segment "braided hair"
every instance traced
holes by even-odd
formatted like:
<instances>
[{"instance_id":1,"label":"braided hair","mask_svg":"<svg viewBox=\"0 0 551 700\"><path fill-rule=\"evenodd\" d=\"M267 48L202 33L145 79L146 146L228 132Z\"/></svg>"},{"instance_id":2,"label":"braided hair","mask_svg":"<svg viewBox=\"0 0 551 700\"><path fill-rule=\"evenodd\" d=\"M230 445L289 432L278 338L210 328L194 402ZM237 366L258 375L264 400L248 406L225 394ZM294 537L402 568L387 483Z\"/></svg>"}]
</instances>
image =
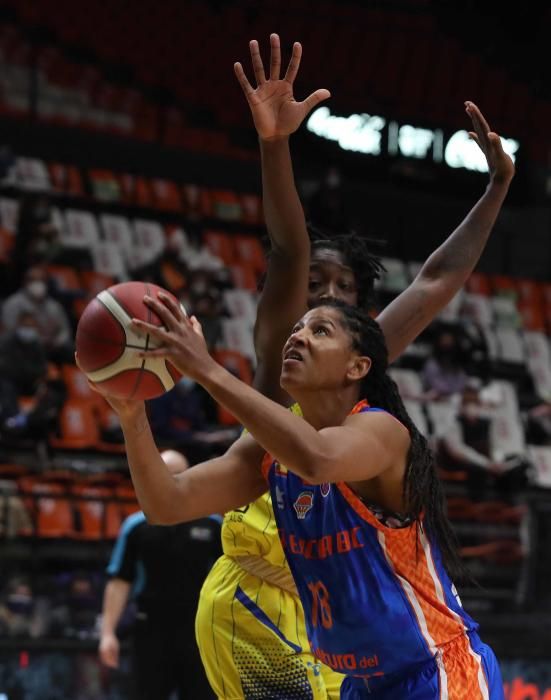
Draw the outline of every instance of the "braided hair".
<instances>
[{"instance_id":1,"label":"braided hair","mask_svg":"<svg viewBox=\"0 0 551 700\"><path fill-rule=\"evenodd\" d=\"M445 513L444 495L437 474L433 456L425 438L417 429L406 410L395 383L387 373L388 355L384 336L377 322L360 309L345 304L337 299L316 303L317 307L326 306L339 309L343 325L351 336L353 349L371 359L371 367L361 384L360 395L366 398L372 406L386 410L404 425L409 432L411 441L408 455L403 487L403 498L406 510L405 515L418 523L418 527L425 527L429 534L434 537L439 547L445 567L452 577L464 578L466 574L465 568L458 554L456 539Z\"/></svg>"},{"instance_id":2,"label":"braided hair","mask_svg":"<svg viewBox=\"0 0 551 700\"><path fill-rule=\"evenodd\" d=\"M382 245L379 241L363 237L353 231L345 233L335 233L327 231L308 223L307 227L311 243L312 255L316 250L325 249L337 251L341 254L344 262L353 271L358 291L358 305L363 308L374 306L374 283L385 269L378 256L374 254L373 249Z\"/></svg>"}]
</instances>

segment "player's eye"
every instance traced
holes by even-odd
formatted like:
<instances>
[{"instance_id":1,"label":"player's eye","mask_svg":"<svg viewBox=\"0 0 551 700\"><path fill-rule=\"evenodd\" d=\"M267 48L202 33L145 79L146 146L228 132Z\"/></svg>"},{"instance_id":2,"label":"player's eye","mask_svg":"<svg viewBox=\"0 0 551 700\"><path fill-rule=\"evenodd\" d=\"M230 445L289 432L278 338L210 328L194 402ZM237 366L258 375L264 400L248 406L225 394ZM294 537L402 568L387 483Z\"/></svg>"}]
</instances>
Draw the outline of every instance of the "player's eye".
<instances>
[{"instance_id":1,"label":"player's eye","mask_svg":"<svg viewBox=\"0 0 551 700\"><path fill-rule=\"evenodd\" d=\"M316 335L328 335L329 331L327 327L323 326L317 326L314 331L315 336Z\"/></svg>"}]
</instances>

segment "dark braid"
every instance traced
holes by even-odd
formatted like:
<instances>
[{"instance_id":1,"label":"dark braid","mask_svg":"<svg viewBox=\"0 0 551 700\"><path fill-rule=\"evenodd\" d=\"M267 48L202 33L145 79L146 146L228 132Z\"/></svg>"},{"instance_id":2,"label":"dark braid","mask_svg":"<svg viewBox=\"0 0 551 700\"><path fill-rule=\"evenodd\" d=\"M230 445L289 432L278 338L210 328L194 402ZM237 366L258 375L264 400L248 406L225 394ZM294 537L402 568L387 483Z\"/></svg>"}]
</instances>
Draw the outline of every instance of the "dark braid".
<instances>
[{"instance_id":1,"label":"dark braid","mask_svg":"<svg viewBox=\"0 0 551 700\"><path fill-rule=\"evenodd\" d=\"M439 547L445 567L452 577L465 578L466 570L458 554L455 536L445 514L445 504L444 495L437 474L433 456L425 438L414 425L405 408L395 383L387 373L388 355L384 336L378 324L360 309L333 300L329 302L317 304L317 306L329 306L340 310L344 327L351 335L353 348L361 354L369 357L372 363L370 370L362 381L360 396L366 398L373 407L382 408L399 420L409 430L411 441L404 481L403 496L406 507L405 515L415 520L421 525L421 515L423 515L423 525L429 534L434 537Z\"/></svg>"},{"instance_id":2,"label":"dark braid","mask_svg":"<svg viewBox=\"0 0 551 700\"><path fill-rule=\"evenodd\" d=\"M381 242L361 236L352 231L345 233L335 233L323 230L308 223L307 227L311 242L312 252L321 249L328 249L340 252L346 265L352 269L356 280L358 295L358 305L365 309L374 305L374 283L385 269L378 256L373 253L373 249L382 246Z\"/></svg>"}]
</instances>

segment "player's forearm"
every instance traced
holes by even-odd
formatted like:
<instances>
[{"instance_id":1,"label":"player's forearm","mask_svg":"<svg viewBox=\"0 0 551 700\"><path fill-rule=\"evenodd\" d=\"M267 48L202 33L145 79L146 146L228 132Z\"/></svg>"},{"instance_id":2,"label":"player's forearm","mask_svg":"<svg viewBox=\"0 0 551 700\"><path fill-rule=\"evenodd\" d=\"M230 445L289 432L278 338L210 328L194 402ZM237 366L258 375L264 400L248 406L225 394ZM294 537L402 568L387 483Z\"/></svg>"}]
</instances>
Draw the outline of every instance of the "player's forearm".
<instances>
[{"instance_id":1,"label":"player's forearm","mask_svg":"<svg viewBox=\"0 0 551 700\"><path fill-rule=\"evenodd\" d=\"M451 298L465 282L477 263L483 251L509 189L509 182L490 182L485 192L463 221L448 238L427 260L420 271L419 276L425 279L438 281Z\"/></svg>"},{"instance_id":2,"label":"player's forearm","mask_svg":"<svg viewBox=\"0 0 551 700\"><path fill-rule=\"evenodd\" d=\"M377 319L384 333L389 355L389 362L393 362L418 335L433 321L436 316L449 302L465 283L478 261L490 234L508 190L509 183L491 182L483 195L464 220L448 238L428 259L411 285L383 310Z\"/></svg>"},{"instance_id":3,"label":"player's forearm","mask_svg":"<svg viewBox=\"0 0 551 700\"><path fill-rule=\"evenodd\" d=\"M105 588L104 595L101 623L101 636L109 634L115 634L117 626L127 603L130 591L130 584L122 579L114 578L109 580Z\"/></svg>"},{"instance_id":4,"label":"player's forearm","mask_svg":"<svg viewBox=\"0 0 551 700\"><path fill-rule=\"evenodd\" d=\"M178 512L180 522L185 519L180 515L185 506L182 502L183 494L180 485L169 472L160 454L153 437L145 409L124 414L119 414L124 437L128 462L134 487L139 503L147 518L151 523L175 522L174 513Z\"/></svg>"},{"instance_id":5,"label":"player's forearm","mask_svg":"<svg viewBox=\"0 0 551 700\"><path fill-rule=\"evenodd\" d=\"M286 408L267 398L251 387L243 383L223 368L214 363L208 372L198 380L216 401L221 404L243 424L259 444L275 459L300 476L307 479L312 477L312 470L324 461L330 451L330 447L316 429L303 419L293 414Z\"/></svg>"},{"instance_id":6,"label":"player's forearm","mask_svg":"<svg viewBox=\"0 0 551 700\"><path fill-rule=\"evenodd\" d=\"M299 252L309 255L310 246L306 226L304 212L295 184L288 137L260 142L262 169L263 195L263 203L266 226L270 237L273 250L283 255L295 256Z\"/></svg>"}]
</instances>

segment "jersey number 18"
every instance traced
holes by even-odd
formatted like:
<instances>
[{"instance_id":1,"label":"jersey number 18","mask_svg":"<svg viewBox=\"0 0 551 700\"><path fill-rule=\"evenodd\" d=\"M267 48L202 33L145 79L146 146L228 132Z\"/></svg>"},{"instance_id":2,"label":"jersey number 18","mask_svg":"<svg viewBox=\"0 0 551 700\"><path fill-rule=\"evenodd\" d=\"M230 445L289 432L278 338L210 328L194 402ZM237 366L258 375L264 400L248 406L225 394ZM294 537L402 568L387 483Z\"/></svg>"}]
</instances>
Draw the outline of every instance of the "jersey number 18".
<instances>
[{"instance_id":1,"label":"jersey number 18","mask_svg":"<svg viewBox=\"0 0 551 700\"><path fill-rule=\"evenodd\" d=\"M308 583L308 588L310 589L312 596L312 626L317 627L320 621L323 627L327 629L331 628L333 624L329 599L329 593L325 585L320 581Z\"/></svg>"}]
</instances>

